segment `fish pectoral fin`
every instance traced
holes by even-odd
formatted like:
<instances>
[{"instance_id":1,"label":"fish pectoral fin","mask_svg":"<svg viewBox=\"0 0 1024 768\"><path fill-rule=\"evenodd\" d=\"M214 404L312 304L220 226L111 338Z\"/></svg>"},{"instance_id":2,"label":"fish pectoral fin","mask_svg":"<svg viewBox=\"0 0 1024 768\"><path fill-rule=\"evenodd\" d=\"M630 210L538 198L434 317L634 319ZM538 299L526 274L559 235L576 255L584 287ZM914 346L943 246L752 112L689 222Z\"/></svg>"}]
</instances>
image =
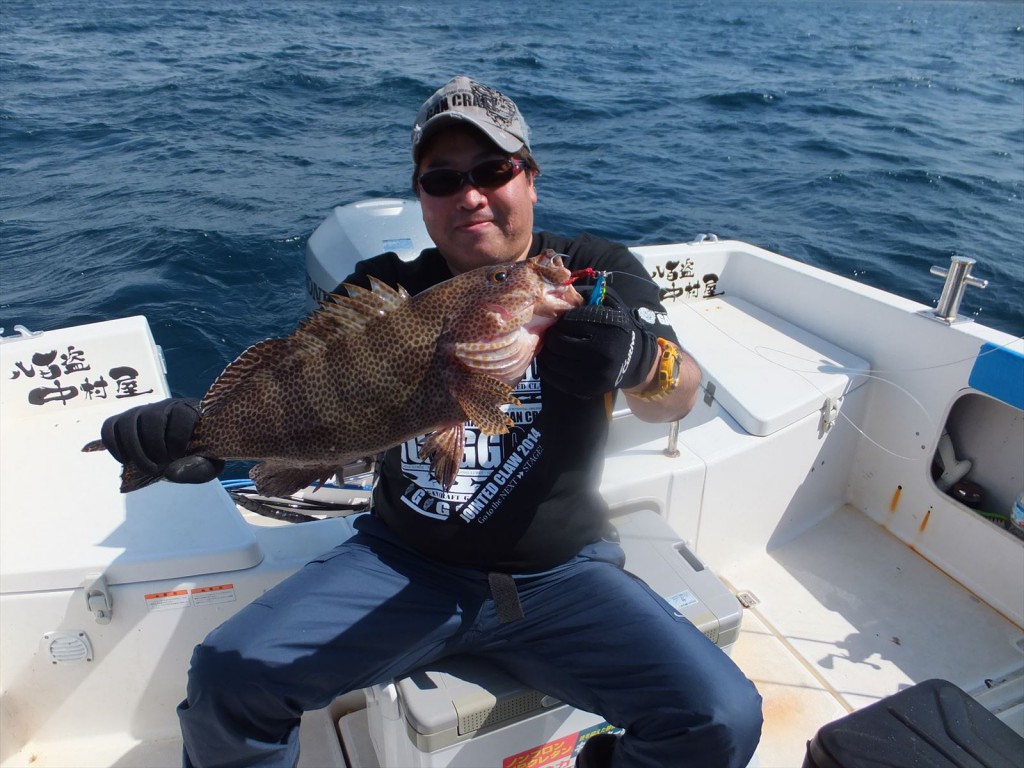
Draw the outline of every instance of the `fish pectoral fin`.
<instances>
[{"instance_id":1,"label":"fish pectoral fin","mask_svg":"<svg viewBox=\"0 0 1024 768\"><path fill-rule=\"evenodd\" d=\"M314 483L320 487L335 474L338 468L334 466L321 466L313 465L299 466L270 462L261 462L250 470L249 477L254 482L259 495L286 497Z\"/></svg>"},{"instance_id":2,"label":"fish pectoral fin","mask_svg":"<svg viewBox=\"0 0 1024 768\"><path fill-rule=\"evenodd\" d=\"M435 431L427 436L420 453L421 457L431 461L431 472L434 478L447 489L453 484L463 458L465 449L464 436L464 423L461 422L449 428Z\"/></svg>"},{"instance_id":3,"label":"fish pectoral fin","mask_svg":"<svg viewBox=\"0 0 1024 768\"><path fill-rule=\"evenodd\" d=\"M449 373L449 390L468 418L476 424L485 435L506 434L513 423L509 416L501 410L501 406L508 404L519 405L518 399L512 396L512 387L492 377L463 369Z\"/></svg>"}]
</instances>

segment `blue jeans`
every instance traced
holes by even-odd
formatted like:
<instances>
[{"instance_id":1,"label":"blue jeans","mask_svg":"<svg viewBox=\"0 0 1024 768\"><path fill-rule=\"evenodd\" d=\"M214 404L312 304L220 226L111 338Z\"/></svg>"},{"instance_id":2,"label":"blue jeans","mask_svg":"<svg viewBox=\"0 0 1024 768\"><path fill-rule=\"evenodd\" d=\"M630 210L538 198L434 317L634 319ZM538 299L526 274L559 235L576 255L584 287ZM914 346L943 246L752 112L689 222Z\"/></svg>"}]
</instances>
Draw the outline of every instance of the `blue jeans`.
<instances>
[{"instance_id":1,"label":"blue jeans","mask_svg":"<svg viewBox=\"0 0 1024 768\"><path fill-rule=\"evenodd\" d=\"M485 572L428 561L404 545L378 519L366 514L356 521L356 534L257 599L211 633L193 654L186 699L178 708L184 741L186 767L294 766L298 758L298 724L303 711L325 707L340 693L383 683L448 655L469 654L484 657L530 686L587 711L595 712L626 731L615 750L614 765L624 768L745 767L757 744L762 721L760 696L727 655L642 582L622 570L622 552L616 543L598 541L564 564L546 572L515 577L526 618L499 624Z\"/></svg>"}]
</instances>

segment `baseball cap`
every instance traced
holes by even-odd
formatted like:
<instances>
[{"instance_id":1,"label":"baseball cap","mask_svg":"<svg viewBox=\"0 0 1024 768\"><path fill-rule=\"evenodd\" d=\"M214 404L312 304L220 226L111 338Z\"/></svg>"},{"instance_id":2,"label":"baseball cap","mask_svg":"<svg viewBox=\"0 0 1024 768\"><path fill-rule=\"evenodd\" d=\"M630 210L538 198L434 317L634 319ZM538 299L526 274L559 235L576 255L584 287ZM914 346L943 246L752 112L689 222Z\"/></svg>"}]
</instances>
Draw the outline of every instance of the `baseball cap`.
<instances>
[{"instance_id":1,"label":"baseball cap","mask_svg":"<svg viewBox=\"0 0 1024 768\"><path fill-rule=\"evenodd\" d=\"M501 92L476 82L463 74L453 78L425 101L418 112L412 134L412 151L414 161L419 162L419 154L424 142L444 127L461 122L471 124L480 130L499 148L511 154L524 147L529 148L529 128L515 103Z\"/></svg>"}]
</instances>

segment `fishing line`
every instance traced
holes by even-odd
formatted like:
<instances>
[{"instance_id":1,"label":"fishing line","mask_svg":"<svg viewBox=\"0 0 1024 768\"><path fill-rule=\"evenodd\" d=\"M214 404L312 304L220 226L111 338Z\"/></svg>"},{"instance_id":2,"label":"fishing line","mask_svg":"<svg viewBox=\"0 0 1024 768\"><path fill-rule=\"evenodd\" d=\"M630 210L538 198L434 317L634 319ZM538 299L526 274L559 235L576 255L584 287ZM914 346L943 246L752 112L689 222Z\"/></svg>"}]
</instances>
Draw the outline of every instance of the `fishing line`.
<instances>
[{"instance_id":1,"label":"fishing line","mask_svg":"<svg viewBox=\"0 0 1024 768\"><path fill-rule=\"evenodd\" d=\"M762 354L761 350L771 351L804 362L814 364L814 361L794 355L791 353L769 347L757 346L749 349L766 361L798 375L824 397L829 398L816 384L803 374L819 372L824 373L840 373L879 381L888 384L906 396L917 408L923 416L929 432L933 432L937 425L927 409L920 400L907 389L891 380L872 372L866 372L838 365L821 365L811 370L801 370L794 367L784 365ZM837 408L836 412L840 416L868 441L880 449L897 458L910 461L916 460L917 456L906 456L896 452L878 442L841 410ZM728 336L726 332L715 326L719 331ZM741 342L730 336L737 344ZM919 429L917 436L921 435Z\"/></svg>"},{"instance_id":2,"label":"fishing line","mask_svg":"<svg viewBox=\"0 0 1024 768\"><path fill-rule=\"evenodd\" d=\"M919 373L957 366L977 360L987 355L1009 348L1024 338L1019 336L1005 343L960 359L923 366L877 369L866 372L823 361L804 358L787 351L761 345L751 346L736 338L703 314L697 314L704 321L742 348L751 352L767 362L796 374L825 398L830 397L805 375L805 373L842 374L872 379L889 385L906 396L923 416L929 432L935 432L936 423L923 403L909 390L881 374ZM871 444L894 457L909 461L917 460L918 456L907 456L897 452L878 442L841 410L837 409L838 415ZM614 279L623 276L639 280L646 280L632 273L621 271L605 272L609 284L613 284ZM805 370L772 358L767 352L807 364L812 367ZM707 395L707 388L701 383L700 387Z\"/></svg>"},{"instance_id":3,"label":"fishing line","mask_svg":"<svg viewBox=\"0 0 1024 768\"><path fill-rule=\"evenodd\" d=\"M786 351L761 345L750 346L739 340L703 315L699 317L735 343L769 363L797 375L822 396L826 401L832 398L804 373L843 373L848 375L874 379L887 383L905 395L917 408L923 416L930 432L936 426L928 411L920 400L909 391L895 382L877 375L839 365L831 364L822 365L820 361L815 361L800 357ZM846 421L852 428L873 445L894 457L907 461L916 461L918 456L904 455L878 442L838 407L835 412ZM812 370L802 370L782 363L764 354L766 350L813 365ZM707 390L702 384L701 389ZM916 434L920 435L921 429Z\"/></svg>"}]
</instances>

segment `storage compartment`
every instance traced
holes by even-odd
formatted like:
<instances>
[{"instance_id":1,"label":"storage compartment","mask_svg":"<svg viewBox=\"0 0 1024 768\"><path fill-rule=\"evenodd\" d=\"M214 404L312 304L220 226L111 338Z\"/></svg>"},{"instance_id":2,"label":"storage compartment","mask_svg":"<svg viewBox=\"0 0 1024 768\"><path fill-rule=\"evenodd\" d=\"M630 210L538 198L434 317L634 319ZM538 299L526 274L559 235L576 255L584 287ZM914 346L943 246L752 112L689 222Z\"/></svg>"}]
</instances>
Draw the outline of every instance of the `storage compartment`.
<instances>
[{"instance_id":1,"label":"storage compartment","mask_svg":"<svg viewBox=\"0 0 1024 768\"><path fill-rule=\"evenodd\" d=\"M1023 537L1024 530L1010 523L1010 515L1016 500L1024 488L1024 411L984 394L968 391L956 400L951 409L935 455L932 474L937 486L957 501Z\"/></svg>"}]
</instances>

